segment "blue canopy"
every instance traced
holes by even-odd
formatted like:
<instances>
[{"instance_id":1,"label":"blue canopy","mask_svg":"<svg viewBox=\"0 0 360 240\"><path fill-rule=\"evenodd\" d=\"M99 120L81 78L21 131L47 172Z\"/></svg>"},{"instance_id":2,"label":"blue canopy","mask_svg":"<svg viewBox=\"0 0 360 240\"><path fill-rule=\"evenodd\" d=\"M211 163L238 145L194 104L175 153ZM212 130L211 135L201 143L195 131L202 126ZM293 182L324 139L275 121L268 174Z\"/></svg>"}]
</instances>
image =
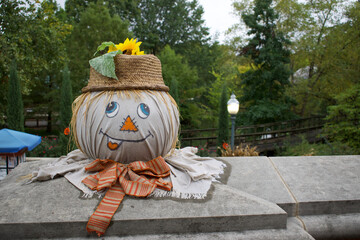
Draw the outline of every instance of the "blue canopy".
<instances>
[{"instance_id":1,"label":"blue canopy","mask_svg":"<svg viewBox=\"0 0 360 240\"><path fill-rule=\"evenodd\" d=\"M41 137L39 136L12 130L4 128L0 130L0 153L16 153L23 149L27 147L29 152L30 151L35 148L35 147L41 143Z\"/></svg>"}]
</instances>

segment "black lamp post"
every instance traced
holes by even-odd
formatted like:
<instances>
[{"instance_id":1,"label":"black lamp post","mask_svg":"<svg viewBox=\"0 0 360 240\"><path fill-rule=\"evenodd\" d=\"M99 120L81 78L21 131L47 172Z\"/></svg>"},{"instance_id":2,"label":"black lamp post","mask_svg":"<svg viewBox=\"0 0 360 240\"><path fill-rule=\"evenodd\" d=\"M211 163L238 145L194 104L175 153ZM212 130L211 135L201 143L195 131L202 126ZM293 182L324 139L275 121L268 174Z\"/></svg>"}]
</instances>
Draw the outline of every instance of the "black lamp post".
<instances>
[{"instance_id":1,"label":"black lamp post","mask_svg":"<svg viewBox=\"0 0 360 240\"><path fill-rule=\"evenodd\" d=\"M227 103L227 109L229 113L231 116L232 127L231 130L231 146L232 152L234 149L234 144L235 126L236 114L238 113L239 109L239 102L236 98L236 97L234 93L233 92L228 102Z\"/></svg>"}]
</instances>

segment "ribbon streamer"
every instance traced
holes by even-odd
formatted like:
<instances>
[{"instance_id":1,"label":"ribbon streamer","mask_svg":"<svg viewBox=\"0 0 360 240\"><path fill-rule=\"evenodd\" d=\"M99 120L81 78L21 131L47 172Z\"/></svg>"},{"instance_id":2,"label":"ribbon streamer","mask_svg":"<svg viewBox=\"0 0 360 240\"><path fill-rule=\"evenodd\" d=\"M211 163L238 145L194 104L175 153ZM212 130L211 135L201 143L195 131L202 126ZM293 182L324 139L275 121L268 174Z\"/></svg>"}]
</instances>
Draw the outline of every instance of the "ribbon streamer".
<instances>
[{"instance_id":1,"label":"ribbon streamer","mask_svg":"<svg viewBox=\"0 0 360 240\"><path fill-rule=\"evenodd\" d=\"M164 181L163 178L170 175L170 169L163 158L160 156L150 161L146 162L139 161L133 162L127 165L116 162L112 160L104 159L106 160L97 159L85 167L85 170L89 172L97 172L96 174L86 177L82 182L92 190L100 191L108 188L107 192L95 211L90 218L86 227L88 232L96 232L100 236L104 234L112 218L123 199L125 195L140 197L145 197L151 194L156 187L169 191L171 190L172 186L171 182Z\"/></svg>"}]
</instances>

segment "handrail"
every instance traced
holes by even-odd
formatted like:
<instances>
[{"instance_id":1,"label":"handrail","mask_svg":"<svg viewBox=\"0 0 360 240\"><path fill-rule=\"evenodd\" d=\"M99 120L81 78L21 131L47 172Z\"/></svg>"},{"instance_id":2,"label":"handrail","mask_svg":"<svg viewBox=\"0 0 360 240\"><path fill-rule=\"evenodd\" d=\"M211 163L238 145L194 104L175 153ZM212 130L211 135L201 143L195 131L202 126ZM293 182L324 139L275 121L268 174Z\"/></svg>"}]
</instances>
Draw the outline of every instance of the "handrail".
<instances>
[{"instance_id":1,"label":"handrail","mask_svg":"<svg viewBox=\"0 0 360 240\"><path fill-rule=\"evenodd\" d=\"M264 142L268 142L268 143L276 141L281 142L284 137L289 136L294 136L298 134L313 134L313 132L322 128L325 122L324 120L324 116L313 116L315 117L310 117L286 121L283 121L271 123L237 127L235 133L235 141L239 143L250 143L253 145L261 144ZM194 145L205 145L216 146L217 133L218 129L216 128L209 128L207 129L199 129L185 130L181 131L180 140L183 144ZM266 131L267 127L271 130Z\"/></svg>"},{"instance_id":2,"label":"handrail","mask_svg":"<svg viewBox=\"0 0 360 240\"><path fill-rule=\"evenodd\" d=\"M312 116L314 117L309 117L298 119L291 120L285 121L281 121L270 123L254 125L244 126L240 126L235 128L235 131L247 129L254 129L267 127L276 126L282 126L290 124L299 122L299 123L310 120L317 120L316 123L325 121L323 120L324 116ZM218 131L218 128L209 128L205 129L190 129L182 130L181 133L182 135L187 133L206 132L213 132Z\"/></svg>"}]
</instances>

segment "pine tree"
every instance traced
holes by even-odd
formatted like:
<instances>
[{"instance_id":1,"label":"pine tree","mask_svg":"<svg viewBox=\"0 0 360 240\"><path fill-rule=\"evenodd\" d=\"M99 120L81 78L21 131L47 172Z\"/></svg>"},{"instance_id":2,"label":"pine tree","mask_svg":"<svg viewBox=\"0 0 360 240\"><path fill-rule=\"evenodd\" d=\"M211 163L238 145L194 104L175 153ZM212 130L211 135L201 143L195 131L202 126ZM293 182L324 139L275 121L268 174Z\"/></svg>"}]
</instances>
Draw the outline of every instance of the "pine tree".
<instances>
[{"instance_id":1,"label":"pine tree","mask_svg":"<svg viewBox=\"0 0 360 240\"><path fill-rule=\"evenodd\" d=\"M72 103L73 99L72 94L72 90L70 78L70 74L69 70L67 66L63 69L63 76L60 95L61 93L60 104L60 142L61 152L62 154L66 154L68 149L67 147L69 142L69 136L64 135L64 129L68 127L69 127L70 122L72 117Z\"/></svg>"},{"instance_id":2,"label":"pine tree","mask_svg":"<svg viewBox=\"0 0 360 240\"><path fill-rule=\"evenodd\" d=\"M281 32L276 32L276 21L278 17L271 5L273 0L256 0L253 13L242 15L242 19L250 29L247 34L252 37L249 42L242 50L242 54L252 59L252 68L241 75L243 91L243 95L239 100L246 105L247 110L241 118L244 124L255 124L278 121L288 119L292 117L290 107L293 102L289 97L285 96L285 87L290 84L289 80L290 72L288 65L290 61L289 57L290 53L285 46L290 43Z\"/></svg>"},{"instance_id":3,"label":"pine tree","mask_svg":"<svg viewBox=\"0 0 360 240\"><path fill-rule=\"evenodd\" d=\"M220 102L219 112L218 125L219 132L218 133L217 145L220 146L225 142L227 142L229 138L229 121L227 109L227 103L228 99L227 88L225 84L223 86Z\"/></svg>"},{"instance_id":4,"label":"pine tree","mask_svg":"<svg viewBox=\"0 0 360 240\"><path fill-rule=\"evenodd\" d=\"M13 60L11 65L10 68L10 75L8 88L7 109L7 120L8 128L19 131L24 131L24 122L23 103L21 91L20 81L17 74L17 65L15 60Z\"/></svg>"}]
</instances>

